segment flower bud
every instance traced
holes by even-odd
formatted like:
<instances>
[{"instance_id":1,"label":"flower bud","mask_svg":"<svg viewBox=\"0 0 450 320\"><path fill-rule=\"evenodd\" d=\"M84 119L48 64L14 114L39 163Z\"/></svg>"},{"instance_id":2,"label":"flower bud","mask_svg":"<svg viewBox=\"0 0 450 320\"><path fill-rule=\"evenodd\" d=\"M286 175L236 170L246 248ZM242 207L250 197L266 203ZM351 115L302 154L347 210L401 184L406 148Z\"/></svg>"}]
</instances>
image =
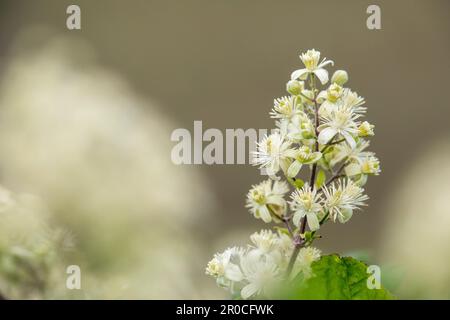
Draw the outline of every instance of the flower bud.
<instances>
[{"instance_id":1,"label":"flower bud","mask_svg":"<svg viewBox=\"0 0 450 320\"><path fill-rule=\"evenodd\" d=\"M301 123L300 128L302 136L305 139L312 139L315 135L314 127L313 127L312 123L306 121Z\"/></svg>"},{"instance_id":2,"label":"flower bud","mask_svg":"<svg viewBox=\"0 0 450 320\"><path fill-rule=\"evenodd\" d=\"M291 80L287 83L286 88L286 89L290 94L295 95L299 95L303 89L304 87L304 86L303 82L296 80Z\"/></svg>"},{"instance_id":3,"label":"flower bud","mask_svg":"<svg viewBox=\"0 0 450 320\"><path fill-rule=\"evenodd\" d=\"M374 157L369 157L365 159L364 160L361 164L361 172L365 174L369 174L378 175L380 171L380 164L378 159Z\"/></svg>"},{"instance_id":4,"label":"flower bud","mask_svg":"<svg viewBox=\"0 0 450 320\"><path fill-rule=\"evenodd\" d=\"M304 89L306 90L302 90L302 94L308 98L309 99L304 99L307 101L305 102L311 103L313 101L314 97L314 92L312 90L308 90Z\"/></svg>"},{"instance_id":5,"label":"flower bud","mask_svg":"<svg viewBox=\"0 0 450 320\"><path fill-rule=\"evenodd\" d=\"M374 127L375 126L366 121L363 121L365 122L361 123L358 129L358 136L361 137L373 136L374 134L374 130L373 132Z\"/></svg>"},{"instance_id":6,"label":"flower bud","mask_svg":"<svg viewBox=\"0 0 450 320\"><path fill-rule=\"evenodd\" d=\"M344 70L339 70L335 71L331 79L331 83L335 83L341 86L345 84L348 80L348 75L346 71Z\"/></svg>"},{"instance_id":7,"label":"flower bud","mask_svg":"<svg viewBox=\"0 0 450 320\"><path fill-rule=\"evenodd\" d=\"M341 86L336 83L332 83L332 84L327 90L327 98L330 102L335 103L340 97L342 95L343 89Z\"/></svg>"}]
</instances>

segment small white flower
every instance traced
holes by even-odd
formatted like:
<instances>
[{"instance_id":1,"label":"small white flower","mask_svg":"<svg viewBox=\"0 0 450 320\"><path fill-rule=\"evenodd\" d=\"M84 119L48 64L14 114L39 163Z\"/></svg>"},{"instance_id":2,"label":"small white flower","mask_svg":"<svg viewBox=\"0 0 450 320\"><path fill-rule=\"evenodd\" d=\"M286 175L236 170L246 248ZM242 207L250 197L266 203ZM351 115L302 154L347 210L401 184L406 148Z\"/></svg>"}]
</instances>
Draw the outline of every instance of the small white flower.
<instances>
[{"instance_id":1,"label":"small white flower","mask_svg":"<svg viewBox=\"0 0 450 320\"><path fill-rule=\"evenodd\" d=\"M213 259L208 262L206 269L206 274L215 277L223 276L224 274L224 265L222 259L216 254L213 258Z\"/></svg>"},{"instance_id":2,"label":"small white flower","mask_svg":"<svg viewBox=\"0 0 450 320\"><path fill-rule=\"evenodd\" d=\"M310 147L303 145L305 146L302 146L298 149L292 154L292 158L294 158L294 160L289 167L287 171L287 176L290 177L294 177L297 175L304 164L312 164L318 161L322 156L321 152L312 152Z\"/></svg>"},{"instance_id":3,"label":"small white flower","mask_svg":"<svg viewBox=\"0 0 450 320\"><path fill-rule=\"evenodd\" d=\"M322 211L321 200L321 196L317 194L317 191L314 187L313 191L307 183L300 190L296 190L291 196L292 201L290 202L291 208L294 212L293 221L296 226L300 226L300 222L302 218L306 216L307 222L309 227L312 232L320 228L320 226L318 218L318 214Z\"/></svg>"},{"instance_id":4,"label":"small white flower","mask_svg":"<svg viewBox=\"0 0 450 320\"><path fill-rule=\"evenodd\" d=\"M274 100L274 107L270 113L270 114L272 118L281 119L290 119L294 116L300 112L299 105L297 102L297 97L291 96L288 97L286 96Z\"/></svg>"},{"instance_id":5,"label":"small white flower","mask_svg":"<svg viewBox=\"0 0 450 320\"><path fill-rule=\"evenodd\" d=\"M321 253L322 252L318 249L313 247L305 247L300 250L294 267L294 271L292 275L290 276L296 276L300 271L306 279L312 276L311 264L316 261L320 259Z\"/></svg>"},{"instance_id":6,"label":"small white flower","mask_svg":"<svg viewBox=\"0 0 450 320\"><path fill-rule=\"evenodd\" d=\"M364 174L378 175L381 171L380 167L380 163L378 159L374 156L369 156L364 158L363 158L361 162L361 172Z\"/></svg>"},{"instance_id":7,"label":"small white flower","mask_svg":"<svg viewBox=\"0 0 450 320\"><path fill-rule=\"evenodd\" d=\"M359 114L355 113L353 109L342 104L340 104L335 109L331 111L329 115L324 115L321 119L322 123L318 128L320 132L318 138L319 144L326 144L332 140L338 134L342 136L346 141L352 149L356 147L356 142L354 136L358 135L358 124L356 121L360 116Z\"/></svg>"},{"instance_id":8,"label":"small white flower","mask_svg":"<svg viewBox=\"0 0 450 320\"><path fill-rule=\"evenodd\" d=\"M291 237L285 233L279 232L277 242L278 248L283 256L286 258L289 258L294 248L294 245ZM287 266L287 259L285 261Z\"/></svg>"},{"instance_id":9,"label":"small white flower","mask_svg":"<svg viewBox=\"0 0 450 320\"><path fill-rule=\"evenodd\" d=\"M223 287L230 287L233 282L239 282L243 280L243 275L240 266L241 261L244 256L245 252L244 248L234 247L226 250L222 253L215 254L213 259L207 264L206 274L210 275L216 278L219 285Z\"/></svg>"},{"instance_id":10,"label":"small white flower","mask_svg":"<svg viewBox=\"0 0 450 320\"><path fill-rule=\"evenodd\" d=\"M254 245L256 246L258 253L265 254L267 254L273 250L278 246L278 239L279 241L277 234L276 234L270 230L261 230L260 232L256 232L250 236L250 238Z\"/></svg>"},{"instance_id":11,"label":"small white flower","mask_svg":"<svg viewBox=\"0 0 450 320\"><path fill-rule=\"evenodd\" d=\"M373 136L374 134L373 128L374 130L374 125L373 125L366 121L363 121L358 128L358 136L361 137Z\"/></svg>"},{"instance_id":12,"label":"small white flower","mask_svg":"<svg viewBox=\"0 0 450 320\"><path fill-rule=\"evenodd\" d=\"M301 59L306 68L302 69L298 69L291 74L291 80L299 79L304 80L308 74L315 74L322 84L328 83L328 71L324 67L330 64L333 65L333 61L329 60L325 58L320 62L320 52L313 49L306 52L300 55L300 59Z\"/></svg>"},{"instance_id":13,"label":"small white flower","mask_svg":"<svg viewBox=\"0 0 450 320\"><path fill-rule=\"evenodd\" d=\"M310 118L306 114L302 112L297 115L290 120L286 125L286 137L294 142L299 142L306 139L306 140L311 139L315 137L315 131L314 126Z\"/></svg>"},{"instance_id":14,"label":"small white flower","mask_svg":"<svg viewBox=\"0 0 450 320\"><path fill-rule=\"evenodd\" d=\"M352 180L344 180L343 183L340 179L337 183L333 183L331 187L322 187L326 199L325 202L325 207L334 221L337 219L342 223L346 222L353 216L353 211L365 205L364 201L368 200L368 196L363 194L363 189L355 184Z\"/></svg>"},{"instance_id":15,"label":"small white flower","mask_svg":"<svg viewBox=\"0 0 450 320\"><path fill-rule=\"evenodd\" d=\"M332 159L330 161L331 166L333 166L345 159L349 162L354 160L358 160L370 155L373 155L373 152L363 151L368 148L370 144L370 142L366 140L360 139L356 144L355 148L352 149L347 143L340 143L334 146L334 150Z\"/></svg>"},{"instance_id":16,"label":"small white flower","mask_svg":"<svg viewBox=\"0 0 450 320\"><path fill-rule=\"evenodd\" d=\"M289 155L292 154L291 143L285 139L279 132L276 132L269 135L270 136L265 136L261 142L257 144L257 150L254 153L253 165L259 165L261 168L265 168L269 174L274 175L281 169L284 171L286 170L289 163Z\"/></svg>"},{"instance_id":17,"label":"small white flower","mask_svg":"<svg viewBox=\"0 0 450 320\"><path fill-rule=\"evenodd\" d=\"M332 103L336 103L341 97L344 91L344 89L339 85L335 83L332 83L328 88L326 91L321 91L318 96L317 98L319 101L324 99Z\"/></svg>"},{"instance_id":18,"label":"small white flower","mask_svg":"<svg viewBox=\"0 0 450 320\"><path fill-rule=\"evenodd\" d=\"M345 172L347 176L353 176L361 174L378 175L381 171L380 167L380 163L378 159L373 155L371 153L367 153L367 155L362 157L360 156L358 157L345 168Z\"/></svg>"},{"instance_id":19,"label":"small white flower","mask_svg":"<svg viewBox=\"0 0 450 320\"><path fill-rule=\"evenodd\" d=\"M241 298L246 299L262 295L269 296L278 282L281 274L280 269L276 262L271 259L266 259L268 257L249 254L242 260L241 265L247 284L241 289Z\"/></svg>"},{"instance_id":20,"label":"small white flower","mask_svg":"<svg viewBox=\"0 0 450 320\"><path fill-rule=\"evenodd\" d=\"M342 104L347 107L353 110L354 113L361 114L365 113L367 108L363 106L365 102L364 98L360 96L355 92L351 91L350 89L346 88L343 93L342 96Z\"/></svg>"},{"instance_id":21,"label":"small white flower","mask_svg":"<svg viewBox=\"0 0 450 320\"><path fill-rule=\"evenodd\" d=\"M286 206L286 202L284 196L289 190L287 183L283 181L273 181L268 179L257 185L253 185L247 195L247 202L246 206L256 218L260 218L267 223L271 222L274 217L273 217L267 205L273 205L277 209L277 213L282 214Z\"/></svg>"},{"instance_id":22,"label":"small white flower","mask_svg":"<svg viewBox=\"0 0 450 320\"><path fill-rule=\"evenodd\" d=\"M344 89L336 83L332 83L327 90L321 91L317 97L317 101L321 104L319 108L319 115L322 117L330 116L331 111L335 109L337 104L342 96Z\"/></svg>"}]
</instances>

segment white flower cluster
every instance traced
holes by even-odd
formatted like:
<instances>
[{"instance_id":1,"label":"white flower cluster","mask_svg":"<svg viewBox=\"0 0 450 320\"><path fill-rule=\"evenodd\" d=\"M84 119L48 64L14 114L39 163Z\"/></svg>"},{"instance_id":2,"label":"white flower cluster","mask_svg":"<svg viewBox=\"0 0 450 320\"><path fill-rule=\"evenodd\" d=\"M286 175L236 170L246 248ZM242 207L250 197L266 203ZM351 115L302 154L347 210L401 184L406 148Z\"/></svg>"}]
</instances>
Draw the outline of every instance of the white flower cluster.
<instances>
[{"instance_id":1,"label":"white flower cluster","mask_svg":"<svg viewBox=\"0 0 450 320\"><path fill-rule=\"evenodd\" d=\"M233 296L238 296L244 299L259 297L270 298L285 278L285 271L288 265L292 253L294 249L294 245L290 236L281 232L275 233L270 230L263 230L258 233L254 233L250 238L252 243L248 248L236 247L229 248L221 253L215 254L214 258L209 262L206 269L206 273L216 278L218 285L230 291ZM320 258L320 251L312 247L305 247L300 250L300 254L297 257L297 262L291 276L295 276L301 273L307 277L311 275L310 264Z\"/></svg>"},{"instance_id":2,"label":"white flower cluster","mask_svg":"<svg viewBox=\"0 0 450 320\"><path fill-rule=\"evenodd\" d=\"M320 52L313 49L299 55L305 67L294 71L286 87L290 95L275 99L270 116L276 120L276 129L259 143L253 163L266 170L270 178L252 187L247 195L246 206L254 217L265 222L285 223L283 233L276 234L266 231L251 236L255 247L247 250L234 248L217 255L208 265L207 273L216 277L219 283L234 292L239 289L241 297L268 296L267 287L272 287L274 279L288 279L302 271L306 277L311 276L307 267L319 257L319 251L310 246L317 237L316 233L322 224L330 220L345 223L352 217L354 211L364 206L367 199L363 187L369 175L379 175L380 164L374 153L366 151L369 144L368 138L374 135L374 126L366 121L360 121L367 111L364 98L343 85L349 80L345 70L336 70L331 79L331 84L327 85L329 78L326 66L335 64L330 60L320 58ZM290 190L288 182L294 188L289 201L284 198ZM310 172L306 182L301 179L304 171ZM287 182L283 181L276 175L281 172ZM327 86L319 89L318 85Z\"/></svg>"}]
</instances>

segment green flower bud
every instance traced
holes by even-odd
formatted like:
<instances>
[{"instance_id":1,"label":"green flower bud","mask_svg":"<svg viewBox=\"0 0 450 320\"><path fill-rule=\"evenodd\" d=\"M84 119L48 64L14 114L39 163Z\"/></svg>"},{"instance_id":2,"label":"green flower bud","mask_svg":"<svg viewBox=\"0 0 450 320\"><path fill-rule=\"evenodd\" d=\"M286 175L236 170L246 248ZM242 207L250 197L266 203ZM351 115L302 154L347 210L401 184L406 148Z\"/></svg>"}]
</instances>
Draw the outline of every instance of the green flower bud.
<instances>
[{"instance_id":1,"label":"green flower bud","mask_svg":"<svg viewBox=\"0 0 450 320\"><path fill-rule=\"evenodd\" d=\"M348 80L348 75L346 71L344 70L339 70L335 71L331 79L331 83L335 83L341 86L345 84Z\"/></svg>"},{"instance_id":2,"label":"green flower bud","mask_svg":"<svg viewBox=\"0 0 450 320\"><path fill-rule=\"evenodd\" d=\"M299 95L303 89L304 87L304 86L303 82L296 80L291 80L287 83L286 88L286 89L290 94L295 95Z\"/></svg>"}]
</instances>

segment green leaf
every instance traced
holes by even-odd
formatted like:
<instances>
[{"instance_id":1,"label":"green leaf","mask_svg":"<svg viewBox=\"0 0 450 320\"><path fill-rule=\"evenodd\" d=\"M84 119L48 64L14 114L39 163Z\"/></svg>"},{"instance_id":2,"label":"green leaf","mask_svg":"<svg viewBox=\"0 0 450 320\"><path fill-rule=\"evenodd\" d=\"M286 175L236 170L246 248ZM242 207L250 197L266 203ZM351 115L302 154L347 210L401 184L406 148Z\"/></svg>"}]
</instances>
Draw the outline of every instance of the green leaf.
<instances>
[{"instance_id":1,"label":"green leaf","mask_svg":"<svg viewBox=\"0 0 450 320\"><path fill-rule=\"evenodd\" d=\"M321 188L324 183L326 179L326 175L324 170L320 170L318 173L317 178L315 184L316 189L317 189Z\"/></svg>"},{"instance_id":2,"label":"green leaf","mask_svg":"<svg viewBox=\"0 0 450 320\"><path fill-rule=\"evenodd\" d=\"M311 265L312 272L313 276L305 280L301 277L296 278L293 285L286 298L291 299L348 300L387 300L396 298L383 287L379 289L369 289L367 285L367 280L370 274L367 271L367 265L351 257L341 257L337 255L327 255L322 257Z\"/></svg>"}]
</instances>

